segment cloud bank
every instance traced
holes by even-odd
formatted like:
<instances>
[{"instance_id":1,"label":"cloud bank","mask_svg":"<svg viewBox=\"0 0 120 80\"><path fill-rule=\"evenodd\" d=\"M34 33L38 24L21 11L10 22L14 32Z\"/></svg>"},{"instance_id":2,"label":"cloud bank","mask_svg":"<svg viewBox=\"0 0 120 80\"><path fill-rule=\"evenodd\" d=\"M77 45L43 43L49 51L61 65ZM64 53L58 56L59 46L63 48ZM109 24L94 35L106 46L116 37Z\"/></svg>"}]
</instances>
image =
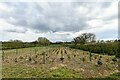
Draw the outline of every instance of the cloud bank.
<instances>
[{"instance_id":1,"label":"cloud bank","mask_svg":"<svg viewBox=\"0 0 120 80\"><path fill-rule=\"evenodd\" d=\"M0 4L0 30L2 33L3 37L1 40L17 39L21 39L24 41L31 41L36 39L41 36L46 37L52 41L69 41L71 40L78 35L83 32L91 32L95 33L98 38L98 39L102 39L117 38L118 31L117 18L118 18L117 7L118 3L116 2L38 2L3 2L1 3ZM13 36L8 36L11 35Z\"/></svg>"}]
</instances>

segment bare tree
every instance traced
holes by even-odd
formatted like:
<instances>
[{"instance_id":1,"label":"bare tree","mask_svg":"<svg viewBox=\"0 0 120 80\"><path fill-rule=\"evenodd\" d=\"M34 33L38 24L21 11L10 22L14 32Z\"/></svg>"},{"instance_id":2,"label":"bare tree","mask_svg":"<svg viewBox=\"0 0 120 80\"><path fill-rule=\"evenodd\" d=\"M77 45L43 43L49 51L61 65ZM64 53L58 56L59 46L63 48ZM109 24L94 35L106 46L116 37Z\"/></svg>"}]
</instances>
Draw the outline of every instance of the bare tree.
<instances>
[{"instance_id":1,"label":"bare tree","mask_svg":"<svg viewBox=\"0 0 120 80\"><path fill-rule=\"evenodd\" d=\"M86 34L88 35L88 41L91 42L95 42L95 34L91 33Z\"/></svg>"},{"instance_id":2,"label":"bare tree","mask_svg":"<svg viewBox=\"0 0 120 80\"><path fill-rule=\"evenodd\" d=\"M95 42L95 34L91 33L84 33L82 34L72 40L76 43L75 44L79 43L84 44L88 42Z\"/></svg>"}]
</instances>

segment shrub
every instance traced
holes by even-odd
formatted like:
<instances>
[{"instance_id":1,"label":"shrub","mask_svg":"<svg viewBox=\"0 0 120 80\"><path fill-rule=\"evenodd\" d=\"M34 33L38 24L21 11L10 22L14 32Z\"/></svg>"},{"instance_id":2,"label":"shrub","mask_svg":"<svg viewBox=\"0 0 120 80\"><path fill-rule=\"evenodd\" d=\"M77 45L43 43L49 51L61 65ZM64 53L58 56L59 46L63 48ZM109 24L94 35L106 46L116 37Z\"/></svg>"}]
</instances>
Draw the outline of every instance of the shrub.
<instances>
[{"instance_id":1,"label":"shrub","mask_svg":"<svg viewBox=\"0 0 120 80\"><path fill-rule=\"evenodd\" d=\"M95 56L94 59L97 59L97 56Z\"/></svg>"},{"instance_id":2,"label":"shrub","mask_svg":"<svg viewBox=\"0 0 120 80\"><path fill-rule=\"evenodd\" d=\"M102 58L102 56L99 57Z\"/></svg>"},{"instance_id":3,"label":"shrub","mask_svg":"<svg viewBox=\"0 0 120 80\"><path fill-rule=\"evenodd\" d=\"M67 55L68 59L70 59L70 57L71 56Z\"/></svg>"},{"instance_id":4,"label":"shrub","mask_svg":"<svg viewBox=\"0 0 120 80\"><path fill-rule=\"evenodd\" d=\"M113 55L116 55L117 58L120 58L120 53L119 55L120 51L119 46L118 47L118 42L111 42L109 43L99 43L87 45L79 44L81 45L78 44L76 48L82 50L86 51L93 50L90 52L94 53L101 54ZM75 45L73 44L71 45L67 45L68 47L73 48L75 49ZM88 52L87 54L89 54ZM119 43L119 45L120 45L120 44Z\"/></svg>"},{"instance_id":5,"label":"shrub","mask_svg":"<svg viewBox=\"0 0 120 80\"><path fill-rule=\"evenodd\" d=\"M109 55L113 55L116 54L112 51L110 51Z\"/></svg>"},{"instance_id":6,"label":"shrub","mask_svg":"<svg viewBox=\"0 0 120 80\"><path fill-rule=\"evenodd\" d=\"M21 57L20 55L19 59L23 59L22 55Z\"/></svg>"},{"instance_id":7,"label":"shrub","mask_svg":"<svg viewBox=\"0 0 120 80\"><path fill-rule=\"evenodd\" d=\"M65 54L67 54L67 51L65 49Z\"/></svg>"},{"instance_id":8,"label":"shrub","mask_svg":"<svg viewBox=\"0 0 120 80\"><path fill-rule=\"evenodd\" d=\"M58 51L57 54L59 53Z\"/></svg>"},{"instance_id":9,"label":"shrub","mask_svg":"<svg viewBox=\"0 0 120 80\"><path fill-rule=\"evenodd\" d=\"M83 54L84 56L84 51Z\"/></svg>"},{"instance_id":10,"label":"shrub","mask_svg":"<svg viewBox=\"0 0 120 80\"><path fill-rule=\"evenodd\" d=\"M116 53L115 57L118 58L120 58L120 53Z\"/></svg>"},{"instance_id":11,"label":"shrub","mask_svg":"<svg viewBox=\"0 0 120 80\"><path fill-rule=\"evenodd\" d=\"M83 63L85 60L85 58L82 58Z\"/></svg>"},{"instance_id":12,"label":"shrub","mask_svg":"<svg viewBox=\"0 0 120 80\"><path fill-rule=\"evenodd\" d=\"M39 55L35 55L36 59L38 56Z\"/></svg>"},{"instance_id":13,"label":"shrub","mask_svg":"<svg viewBox=\"0 0 120 80\"><path fill-rule=\"evenodd\" d=\"M76 55L73 56L76 57Z\"/></svg>"},{"instance_id":14,"label":"shrub","mask_svg":"<svg viewBox=\"0 0 120 80\"><path fill-rule=\"evenodd\" d=\"M117 62L117 59L115 58L113 58L112 61Z\"/></svg>"},{"instance_id":15,"label":"shrub","mask_svg":"<svg viewBox=\"0 0 120 80\"><path fill-rule=\"evenodd\" d=\"M41 54L41 55L45 55L45 52L44 52L42 53Z\"/></svg>"},{"instance_id":16,"label":"shrub","mask_svg":"<svg viewBox=\"0 0 120 80\"><path fill-rule=\"evenodd\" d=\"M17 62L17 58L15 58L15 62Z\"/></svg>"},{"instance_id":17,"label":"shrub","mask_svg":"<svg viewBox=\"0 0 120 80\"><path fill-rule=\"evenodd\" d=\"M61 57L60 60L63 61L65 59Z\"/></svg>"},{"instance_id":18,"label":"shrub","mask_svg":"<svg viewBox=\"0 0 120 80\"><path fill-rule=\"evenodd\" d=\"M29 59L30 62L32 60L30 56Z\"/></svg>"},{"instance_id":19,"label":"shrub","mask_svg":"<svg viewBox=\"0 0 120 80\"><path fill-rule=\"evenodd\" d=\"M97 63L98 65L102 65L102 63L99 59Z\"/></svg>"}]
</instances>

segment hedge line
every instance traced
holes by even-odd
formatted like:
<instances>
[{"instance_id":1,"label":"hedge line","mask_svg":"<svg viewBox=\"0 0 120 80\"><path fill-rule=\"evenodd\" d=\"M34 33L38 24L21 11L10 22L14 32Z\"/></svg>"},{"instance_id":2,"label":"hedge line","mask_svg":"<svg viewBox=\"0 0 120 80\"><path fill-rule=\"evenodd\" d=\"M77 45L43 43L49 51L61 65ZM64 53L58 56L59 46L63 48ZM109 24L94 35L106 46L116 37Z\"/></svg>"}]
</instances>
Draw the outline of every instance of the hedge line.
<instances>
[{"instance_id":1,"label":"hedge line","mask_svg":"<svg viewBox=\"0 0 120 80\"><path fill-rule=\"evenodd\" d=\"M105 55L103 54L108 55L116 55L116 57L120 57L120 48L119 50L120 46L119 47L120 43L116 42L111 42L113 43L104 43L94 44L90 44L86 45L82 44L74 45L76 44L65 45L71 48L80 49L80 50L89 51L91 50L92 53L102 54Z\"/></svg>"},{"instance_id":2,"label":"hedge line","mask_svg":"<svg viewBox=\"0 0 120 80\"><path fill-rule=\"evenodd\" d=\"M42 46L36 43L21 42L3 42L2 45L2 50L12 49L25 48L38 46Z\"/></svg>"}]
</instances>

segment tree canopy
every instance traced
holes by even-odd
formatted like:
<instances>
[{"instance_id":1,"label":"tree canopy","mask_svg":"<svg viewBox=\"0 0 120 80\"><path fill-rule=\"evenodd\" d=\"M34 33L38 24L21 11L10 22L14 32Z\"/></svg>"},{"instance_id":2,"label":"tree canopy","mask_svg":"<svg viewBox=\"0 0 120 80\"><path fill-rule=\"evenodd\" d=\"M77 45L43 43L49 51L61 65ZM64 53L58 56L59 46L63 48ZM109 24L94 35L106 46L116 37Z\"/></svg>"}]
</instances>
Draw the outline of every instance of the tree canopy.
<instances>
[{"instance_id":1,"label":"tree canopy","mask_svg":"<svg viewBox=\"0 0 120 80\"><path fill-rule=\"evenodd\" d=\"M43 37L39 37L37 41L38 41L39 44L46 46L50 44L51 43L47 38Z\"/></svg>"},{"instance_id":2,"label":"tree canopy","mask_svg":"<svg viewBox=\"0 0 120 80\"><path fill-rule=\"evenodd\" d=\"M84 44L88 42L95 42L95 34L91 33L82 33L82 34L74 38L73 40L75 43L79 43Z\"/></svg>"}]
</instances>

